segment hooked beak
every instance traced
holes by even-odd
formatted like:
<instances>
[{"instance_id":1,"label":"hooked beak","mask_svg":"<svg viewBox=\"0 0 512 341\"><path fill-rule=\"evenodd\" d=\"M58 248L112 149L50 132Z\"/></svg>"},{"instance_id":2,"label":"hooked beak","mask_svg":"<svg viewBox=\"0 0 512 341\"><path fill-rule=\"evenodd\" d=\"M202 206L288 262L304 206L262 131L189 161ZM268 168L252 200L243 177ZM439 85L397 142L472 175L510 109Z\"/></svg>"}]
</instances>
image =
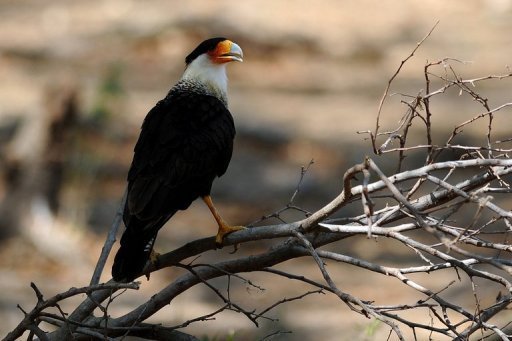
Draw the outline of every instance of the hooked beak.
<instances>
[{"instance_id":1,"label":"hooked beak","mask_svg":"<svg viewBox=\"0 0 512 341\"><path fill-rule=\"evenodd\" d=\"M229 40L226 40L220 43L219 43L217 47L214 51L213 56L214 61L218 63L224 63L234 61L243 62L243 52L239 45Z\"/></svg>"}]
</instances>

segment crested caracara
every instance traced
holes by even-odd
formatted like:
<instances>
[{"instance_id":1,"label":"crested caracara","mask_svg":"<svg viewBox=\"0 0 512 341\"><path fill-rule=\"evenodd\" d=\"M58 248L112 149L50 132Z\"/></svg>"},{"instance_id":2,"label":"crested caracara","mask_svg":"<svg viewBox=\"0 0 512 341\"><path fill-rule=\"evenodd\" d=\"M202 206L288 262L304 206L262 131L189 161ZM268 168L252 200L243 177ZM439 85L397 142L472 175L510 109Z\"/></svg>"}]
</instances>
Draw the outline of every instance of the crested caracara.
<instances>
[{"instance_id":1,"label":"crested caracara","mask_svg":"<svg viewBox=\"0 0 512 341\"><path fill-rule=\"evenodd\" d=\"M133 160L128 175L128 192L123 214L123 220L126 227L120 242L121 246L115 257L112 272L113 279L117 281L132 281L141 274L149 258L159 229L179 210L186 210L196 198L201 197L210 209L218 225L216 243L221 244L225 235L243 227L227 225L214 208L210 195L212 184L215 178L224 174L231 159L235 132L233 119L227 107L227 85L226 64L233 61L242 61L243 55L241 48L236 44L224 38L214 38L203 41L185 58L186 66L183 76L176 85L171 88L166 97L158 102L149 112L143 122L140 135L135 147Z\"/></svg>"}]
</instances>

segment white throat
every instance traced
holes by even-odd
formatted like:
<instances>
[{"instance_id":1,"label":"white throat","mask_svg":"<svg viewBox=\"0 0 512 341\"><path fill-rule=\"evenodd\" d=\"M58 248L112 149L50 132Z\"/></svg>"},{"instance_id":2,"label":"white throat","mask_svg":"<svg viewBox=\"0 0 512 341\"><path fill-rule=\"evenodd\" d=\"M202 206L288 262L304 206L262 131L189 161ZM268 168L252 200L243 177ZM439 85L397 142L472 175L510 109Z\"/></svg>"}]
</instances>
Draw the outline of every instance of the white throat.
<instances>
[{"instance_id":1,"label":"white throat","mask_svg":"<svg viewBox=\"0 0 512 341\"><path fill-rule=\"evenodd\" d=\"M192 82L199 82L205 85L209 89L216 93L221 97L226 98L227 96L227 87L228 81L226 71L226 63L218 64L211 61L207 54L204 54L199 56L188 65L181 79L182 80Z\"/></svg>"}]
</instances>

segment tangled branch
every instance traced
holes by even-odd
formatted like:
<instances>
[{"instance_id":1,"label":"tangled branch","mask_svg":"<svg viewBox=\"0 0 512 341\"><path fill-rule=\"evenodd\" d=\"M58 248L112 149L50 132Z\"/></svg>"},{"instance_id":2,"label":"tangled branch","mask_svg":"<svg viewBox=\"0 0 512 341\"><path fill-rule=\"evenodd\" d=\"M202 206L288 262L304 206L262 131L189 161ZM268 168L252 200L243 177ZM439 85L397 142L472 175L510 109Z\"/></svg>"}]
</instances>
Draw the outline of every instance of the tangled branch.
<instances>
[{"instance_id":1,"label":"tangled branch","mask_svg":"<svg viewBox=\"0 0 512 341\"><path fill-rule=\"evenodd\" d=\"M136 335L156 339L195 340L193 336L181 333L177 330L194 323L209 320L228 310L239 312L257 327L263 321L276 321L271 312L278 306L318 294L333 295L353 312L365 318L381 321L398 340L446 337L457 340L467 340L472 336L509 340L511 331L507 310L512 302L512 247L509 240L512 227L512 213L509 208L512 176L512 136L497 136L494 126L496 115L510 113L511 102L494 105L472 87L482 82L511 78L512 73L468 79L462 79L451 64L460 62L449 58L426 64L423 70L425 89L413 95L403 95L404 114L397 127L382 132L383 105L393 81L398 75L404 63L412 57L422 41L403 62L390 80L379 109L375 131L368 132L374 151L381 159L366 158L345 172L338 196L318 210L311 212L296 205L294 201L299 194L302 180L311 165L303 168L297 189L284 207L254 223L250 228L230 234L224 239L225 246L241 245L241 253L224 260L193 264L202 253L217 249L213 237L196 240L160 256L157 263L147 265L143 276L167 267L181 267L186 271L162 288L146 301L123 315L112 317L108 310L119 290L139 288L136 284L106 283L68 291L45 300L37 288L33 286L38 302L6 340L14 340L27 331L42 340L65 340L85 335L110 339L127 335ZM333 276L326 262L347 264L362 271L396 279L397 285L413 290L419 298L408 303L381 304L372 297L363 298L343 289L343 280ZM235 279L258 290L265 289L247 279L246 273L262 272L283 280L307 284L309 289L298 296L277 298L274 303L260 309L245 307L230 296L231 280ZM169 327L144 322L186 291L199 284L212 291L222 301L215 311ZM449 89L456 89L481 107L480 112L457 125L446 136L434 135L432 125L436 112L430 105L437 97L447 95ZM392 266L378 260L352 256L333 246L336 242L358 237L387 239L408 249L409 266ZM275 267L295 258L311 259L321 275L321 280ZM454 141L464 133L463 128L476 125L482 127L485 142L481 145L466 145ZM88 297L70 314L63 313L58 304L62 299L85 292ZM244 244L259 240L275 240L273 246L263 251L243 255ZM448 293L455 285L473 298L472 303L458 301ZM387 155L397 155L396 172L386 175L388 165L380 162ZM288 223L282 216L288 209L301 212L305 217ZM423 132L426 144L416 145L409 142L413 129L415 136ZM44 333L38 325L42 322L53 324L58 328L52 333ZM424 158L422 163L411 164L406 156L419 154ZM429 279L442 272L442 285L434 286ZM278 218L282 223L271 225L265 224L269 218ZM214 278L225 278L227 290L216 282ZM47 313L48 307L58 307L60 315ZM349 216L344 209L349 205L358 212ZM99 308L102 314L96 317L93 312ZM96 268L103 268L104 256ZM287 332L278 331L265 338ZM487 298L494 293L495 300ZM435 71L441 66L441 74Z\"/></svg>"}]
</instances>

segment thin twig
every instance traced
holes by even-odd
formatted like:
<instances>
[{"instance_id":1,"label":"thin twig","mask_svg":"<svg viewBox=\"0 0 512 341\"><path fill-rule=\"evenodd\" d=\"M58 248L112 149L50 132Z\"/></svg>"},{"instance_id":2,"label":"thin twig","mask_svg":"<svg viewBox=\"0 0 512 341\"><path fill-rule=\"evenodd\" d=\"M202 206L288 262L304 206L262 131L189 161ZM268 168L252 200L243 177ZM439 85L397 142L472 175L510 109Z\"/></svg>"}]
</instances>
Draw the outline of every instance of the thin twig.
<instances>
[{"instance_id":1,"label":"thin twig","mask_svg":"<svg viewBox=\"0 0 512 341\"><path fill-rule=\"evenodd\" d=\"M115 243L116 239L117 232L122 221L124 207L127 199L127 188L126 188L122 198L121 203L117 211L110 229L103 247L92 277L89 285L94 285L98 284L106 262L114 243Z\"/></svg>"}]
</instances>

